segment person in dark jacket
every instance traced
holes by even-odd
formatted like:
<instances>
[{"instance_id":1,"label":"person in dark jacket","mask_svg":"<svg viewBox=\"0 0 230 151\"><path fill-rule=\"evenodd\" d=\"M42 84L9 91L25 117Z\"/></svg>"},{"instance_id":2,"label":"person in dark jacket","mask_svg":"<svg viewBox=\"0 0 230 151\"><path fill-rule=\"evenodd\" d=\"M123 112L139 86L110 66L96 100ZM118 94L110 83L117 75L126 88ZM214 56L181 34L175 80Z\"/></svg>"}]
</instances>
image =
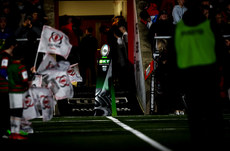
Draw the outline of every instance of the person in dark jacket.
<instances>
[{"instance_id":1,"label":"person in dark jacket","mask_svg":"<svg viewBox=\"0 0 230 151\"><path fill-rule=\"evenodd\" d=\"M169 16L167 11L165 10L161 10L155 23L152 24L148 33L148 39L149 41L152 45L152 50L155 45L154 44L154 37L157 36L172 36L174 30L174 26Z\"/></svg>"},{"instance_id":2,"label":"person in dark jacket","mask_svg":"<svg viewBox=\"0 0 230 151\"><path fill-rule=\"evenodd\" d=\"M41 34L42 30L35 26L33 26L32 22L32 18L31 16L27 16L26 15L25 20L21 26L17 28L17 30L15 32L15 37L18 38L28 38L28 35L32 33L31 32L37 35L35 36L38 38L42 37L41 36Z\"/></svg>"},{"instance_id":3,"label":"person in dark jacket","mask_svg":"<svg viewBox=\"0 0 230 151\"><path fill-rule=\"evenodd\" d=\"M94 28L90 27L88 29L87 27L85 34L87 35L81 40L80 45L80 71L83 78L83 82L85 82L85 84L89 86L97 84L96 83L96 69L95 71L96 65L96 53L98 45L98 42L96 38L92 35L93 31L93 29Z\"/></svg>"},{"instance_id":4,"label":"person in dark jacket","mask_svg":"<svg viewBox=\"0 0 230 151\"><path fill-rule=\"evenodd\" d=\"M155 35L160 36L171 36L173 33L173 25L167 11L165 10L161 10L155 23L154 22L150 28L149 33L150 34L148 34L151 39L152 41L152 39Z\"/></svg>"}]
</instances>

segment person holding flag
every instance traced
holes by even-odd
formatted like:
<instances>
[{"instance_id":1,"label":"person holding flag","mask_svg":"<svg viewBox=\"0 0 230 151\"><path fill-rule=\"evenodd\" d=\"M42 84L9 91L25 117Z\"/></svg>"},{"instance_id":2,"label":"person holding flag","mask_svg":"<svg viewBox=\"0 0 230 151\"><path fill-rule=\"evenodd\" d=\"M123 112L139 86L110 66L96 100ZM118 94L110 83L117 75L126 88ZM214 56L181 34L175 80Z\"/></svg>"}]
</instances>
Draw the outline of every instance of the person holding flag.
<instances>
[{"instance_id":1,"label":"person holding flag","mask_svg":"<svg viewBox=\"0 0 230 151\"><path fill-rule=\"evenodd\" d=\"M16 40L12 37L10 37L6 39L4 47L5 47L5 50L1 51L0 54L0 93L1 101L0 116L1 120L0 129L0 134L2 138L8 138L9 134L7 132L10 128L10 123L9 100L9 96L8 91L9 93L8 82L8 78L7 69L9 65L10 65L12 61L13 51L17 44Z\"/></svg>"},{"instance_id":2,"label":"person holding flag","mask_svg":"<svg viewBox=\"0 0 230 151\"><path fill-rule=\"evenodd\" d=\"M25 137L20 135L20 128L23 110L23 100L25 97L25 93L28 89L29 86L28 81L28 74L25 65L22 64L23 56L23 52L20 51L23 49L18 49L14 51L13 61L12 62L9 66L7 70L8 75L9 87L9 95L11 114L10 118L11 128L11 135L8 137L11 139L21 140L28 139Z\"/></svg>"}]
</instances>

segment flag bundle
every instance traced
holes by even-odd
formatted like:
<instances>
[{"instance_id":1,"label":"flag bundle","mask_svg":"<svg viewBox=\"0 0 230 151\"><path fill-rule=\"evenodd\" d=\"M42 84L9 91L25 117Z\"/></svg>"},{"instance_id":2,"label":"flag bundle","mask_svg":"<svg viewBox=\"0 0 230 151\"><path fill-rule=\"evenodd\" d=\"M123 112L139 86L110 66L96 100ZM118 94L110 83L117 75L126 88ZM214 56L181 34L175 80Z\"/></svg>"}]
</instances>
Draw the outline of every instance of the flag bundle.
<instances>
[{"instance_id":1,"label":"flag bundle","mask_svg":"<svg viewBox=\"0 0 230 151\"><path fill-rule=\"evenodd\" d=\"M49 121L53 116L54 107L56 103L55 100L59 100L68 98L72 98L74 94L73 87L73 83L75 84L82 81L82 78L79 73L78 64L70 65L69 61L61 61L57 62L50 54L56 54L62 56L66 59L68 58L72 46L69 42L69 38L64 33L49 26L44 25L43 28L40 41L38 48L37 55L35 59L35 65L36 65L38 53L42 52L46 54L44 57L37 70L37 74L33 78L31 86L28 91L24 100L24 104L23 117L28 120L41 116L39 111L41 111L43 117L43 121Z\"/></svg>"},{"instance_id":2,"label":"flag bundle","mask_svg":"<svg viewBox=\"0 0 230 151\"><path fill-rule=\"evenodd\" d=\"M24 101L24 106L23 117L28 120L41 116L39 112L40 109L42 112L43 120L46 121L51 119L53 115L54 105L56 104L54 100L59 100L68 98L72 98L74 94L72 82L78 82L82 81L77 64L72 65L67 61L62 61L56 62L51 55L47 54L46 54L38 69L39 72L34 76L31 87L30 88L26 95L26 97Z\"/></svg>"},{"instance_id":3,"label":"flag bundle","mask_svg":"<svg viewBox=\"0 0 230 151\"><path fill-rule=\"evenodd\" d=\"M73 86L71 86L75 84L78 82L82 82L82 78L79 71L78 65L77 63L72 65L67 61L62 61L56 62L51 55L47 54L46 54L38 69L39 69L37 73L38 74L33 84L34 85L44 87L51 89L52 93L53 93L56 100L59 100L73 97ZM42 77L39 76L42 75ZM38 79L40 80L36 80L36 79Z\"/></svg>"}]
</instances>

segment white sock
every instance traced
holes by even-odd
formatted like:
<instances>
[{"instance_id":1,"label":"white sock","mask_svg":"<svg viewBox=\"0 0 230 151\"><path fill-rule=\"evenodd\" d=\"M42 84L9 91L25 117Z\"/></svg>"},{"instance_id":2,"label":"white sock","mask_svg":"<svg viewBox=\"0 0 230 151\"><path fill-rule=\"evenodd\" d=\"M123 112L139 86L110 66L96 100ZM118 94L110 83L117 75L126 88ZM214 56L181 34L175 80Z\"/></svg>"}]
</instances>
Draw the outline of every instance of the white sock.
<instances>
[{"instance_id":1,"label":"white sock","mask_svg":"<svg viewBox=\"0 0 230 151\"><path fill-rule=\"evenodd\" d=\"M11 133L15 133L19 134L20 130L21 118L17 117L11 116L10 120L11 122Z\"/></svg>"}]
</instances>

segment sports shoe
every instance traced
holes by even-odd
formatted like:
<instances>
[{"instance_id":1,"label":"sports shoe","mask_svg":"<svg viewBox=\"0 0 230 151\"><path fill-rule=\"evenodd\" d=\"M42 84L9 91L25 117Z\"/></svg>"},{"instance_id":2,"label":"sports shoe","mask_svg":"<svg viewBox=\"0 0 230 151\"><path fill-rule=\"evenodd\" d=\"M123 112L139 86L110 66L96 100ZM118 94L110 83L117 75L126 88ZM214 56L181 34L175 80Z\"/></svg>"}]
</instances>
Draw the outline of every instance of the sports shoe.
<instances>
[{"instance_id":1,"label":"sports shoe","mask_svg":"<svg viewBox=\"0 0 230 151\"><path fill-rule=\"evenodd\" d=\"M9 139L20 140L25 140L29 138L19 135L21 134L12 133L9 137Z\"/></svg>"},{"instance_id":2,"label":"sports shoe","mask_svg":"<svg viewBox=\"0 0 230 151\"><path fill-rule=\"evenodd\" d=\"M2 136L3 139L8 139L9 137L9 136L5 134L3 135Z\"/></svg>"},{"instance_id":3,"label":"sports shoe","mask_svg":"<svg viewBox=\"0 0 230 151\"><path fill-rule=\"evenodd\" d=\"M173 113L176 115L180 115L180 112L181 111L177 110Z\"/></svg>"},{"instance_id":4,"label":"sports shoe","mask_svg":"<svg viewBox=\"0 0 230 151\"><path fill-rule=\"evenodd\" d=\"M33 134L34 133L33 128L29 126L24 126L26 127L21 128L20 133L21 135L21 131L25 133L27 133L27 136L29 134Z\"/></svg>"},{"instance_id":5,"label":"sports shoe","mask_svg":"<svg viewBox=\"0 0 230 151\"><path fill-rule=\"evenodd\" d=\"M28 134L28 133L22 130L20 130L19 134L23 136L27 136Z\"/></svg>"},{"instance_id":6,"label":"sports shoe","mask_svg":"<svg viewBox=\"0 0 230 151\"><path fill-rule=\"evenodd\" d=\"M12 131L8 130L4 133L3 133L1 137L4 139L8 139L11 133L11 132Z\"/></svg>"},{"instance_id":7,"label":"sports shoe","mask_svg":"<svg viewBox=\"0 0 230 151\"><path fill-rule=\"evenodd\" d=\"M181 115L185 115L184 111L182 109L179 114Z\"/></svg>"},{"instance_id":8,"label":"sports shoe","mask_svg":"<svg viewBox=\"0 0 230 151\"><path fill-rule=\"evenodd\" d=\"M11 135L11 131L9 130L7 130L8 135Z\"/></svg>"}]
</instances>

